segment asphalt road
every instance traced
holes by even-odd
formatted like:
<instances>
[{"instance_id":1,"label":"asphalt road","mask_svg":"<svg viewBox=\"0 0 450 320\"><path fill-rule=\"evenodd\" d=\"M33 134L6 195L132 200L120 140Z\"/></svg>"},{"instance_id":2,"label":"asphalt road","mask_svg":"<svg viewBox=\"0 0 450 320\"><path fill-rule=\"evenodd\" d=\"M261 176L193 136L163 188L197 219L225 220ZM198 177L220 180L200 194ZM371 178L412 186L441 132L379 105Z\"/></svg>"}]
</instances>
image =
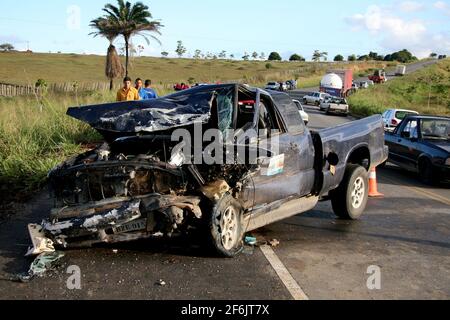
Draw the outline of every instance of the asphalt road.
<instances>
[{"instance_id":1,"label":"asphalt road","mask_svg":"<svg viewBox=\"0 0 450 320\"><path fill-rule=\"evenodd\" d=\"M336 219L328 202L322 203L314 210L259 230L255 235L262 240L277 239L281 244L273 249L283 267L305 294L312 299L450 299L450 191L448 187L433 188L420 184L413 175L389 165L378 172L379 188L386 196L382 199L371 199L362 221L349 222ZM156 240L125 244L119 246L67 251L60 268L27 284L11 281L16 273L27 271L30 260L23 257L29 242L25 224L31 222L38 222L48 214L51 204L44 191L24 207L22 211L0 226L0 299L255 299L294 299L287 287L286 277L281 277L259 248L249 248L237 259L221 259L210 256L195 239L175 239L169 242ZM349 118L322 115L316 108L306 107L311 117L310 128L321 128L354 120ZM77 265L82 273L81 290L68 290L66 283L68 278L67 267ZM368 269L371 265L381 269L381 290L367 289ZM160 280L165 282L164 286L159 285Z\"/></svg>"}]
</instances>

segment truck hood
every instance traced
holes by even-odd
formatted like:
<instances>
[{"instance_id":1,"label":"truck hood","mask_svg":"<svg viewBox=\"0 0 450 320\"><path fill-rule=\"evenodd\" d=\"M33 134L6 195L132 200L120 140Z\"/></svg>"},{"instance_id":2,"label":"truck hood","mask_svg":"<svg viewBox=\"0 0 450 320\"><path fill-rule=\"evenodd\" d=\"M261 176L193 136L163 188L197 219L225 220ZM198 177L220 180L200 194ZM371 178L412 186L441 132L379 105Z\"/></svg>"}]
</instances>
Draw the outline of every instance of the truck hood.
<instances>
[{"instance_id":1,"label":"truck hood","mask_svg":"<svg viewBox=\"0 0 450 320\"><path fill-rule=\"evenodd\" d=\"M211 108L213 99L216 92L217 86L206 86L201 88L188 90L161 98L152 100L145 100L103 104L69 108L66 114L74 118L88 124L105 136L126 136L135 135L141 133L149 133L168 130L178 127L191 125L197 122L203 123L208 122L211 115Z\"/></svg>"}]
</instances>

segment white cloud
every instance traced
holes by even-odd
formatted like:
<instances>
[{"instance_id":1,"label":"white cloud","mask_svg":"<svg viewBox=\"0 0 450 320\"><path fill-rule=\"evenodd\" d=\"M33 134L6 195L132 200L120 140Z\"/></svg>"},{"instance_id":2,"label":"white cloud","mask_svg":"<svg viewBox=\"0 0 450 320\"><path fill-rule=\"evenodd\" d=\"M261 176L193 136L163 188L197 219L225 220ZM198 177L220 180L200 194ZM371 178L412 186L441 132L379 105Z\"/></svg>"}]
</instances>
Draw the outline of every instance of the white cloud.
<instances>
[{"instance_id":1,"label":"white cloud","mask_svg":"<svg viewBox=\"0 0 450 320\"><path fill-rule=\"evenodd\" d=\"M391 13L392 11L376 5L368 6L366 13L359 13L346 18L346 22L356 31L364 30L370 33L379 44L385 49L390 52L407 48L419 57L425 57L434 51L445 53L450 53L450 35L442 33L431 33L427 28L425 22L419 19L405 19ZM409 9L412 9L411 3Z\"/></svg>"},{"instance_id":2,"label":"white cloud","mask_svg":"<svg viewBox=\"0 0 450 320\"><path fill-rule=\"evenodd\" d=\"M400 10L404 12L417 12L423 10L425 6L421 3L414 1L404 1L399 4L399 6Z\"/></svg>"},{"instance_id":3,"label":"white cloud","mask_svg":"<svg viewBox=\"0 0 450 320\"><path fill-rule=\"evenodd\" d=\"M434 3L434 7L439 10L441 10L444 14L449 15L450 15L450 5L447 3L443 1L438 1Z\"/></svg>"}]
</instances>

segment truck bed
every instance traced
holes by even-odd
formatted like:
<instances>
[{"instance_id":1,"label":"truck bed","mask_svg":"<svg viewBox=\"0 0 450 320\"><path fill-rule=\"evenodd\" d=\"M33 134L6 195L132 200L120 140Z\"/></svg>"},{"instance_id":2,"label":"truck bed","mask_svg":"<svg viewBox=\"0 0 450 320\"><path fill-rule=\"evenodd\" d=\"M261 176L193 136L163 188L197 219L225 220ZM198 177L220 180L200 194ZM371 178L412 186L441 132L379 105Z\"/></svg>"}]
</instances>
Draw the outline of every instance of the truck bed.
<instances>
[{"instance_id":1,"label":"truck bed","mask_svg":"<svg viewBox=\"0 0 450 320\"><path fill-rule=\"evenodd\" d=\"M379 114L360 120L351 122L334 127L312 132L315 142L316 151L323 160L322 179L323 179L322 188L320 194L323 195L329 191L338 187L343 178L347 163L362 159L368 159L367 163L359 163L369 170L377 166L386 160L388 155L388 151L384 143L384 131L382 118ZM327 160L335 154L339 161L333 170Z\"/></svg>"}]
</instances>

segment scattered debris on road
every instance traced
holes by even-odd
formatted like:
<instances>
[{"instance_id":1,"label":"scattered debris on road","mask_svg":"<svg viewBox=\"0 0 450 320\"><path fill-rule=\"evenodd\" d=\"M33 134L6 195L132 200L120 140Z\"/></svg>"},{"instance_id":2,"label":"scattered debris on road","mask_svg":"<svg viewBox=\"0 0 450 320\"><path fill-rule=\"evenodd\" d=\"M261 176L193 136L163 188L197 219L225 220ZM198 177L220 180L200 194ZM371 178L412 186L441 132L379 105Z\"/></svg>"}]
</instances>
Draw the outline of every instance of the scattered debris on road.
<instances>
[{"instance_id":1,"label":"scattered debris on road","mask_svg":"<svg viewBox=\"0 0 450 320\"><path fill-rule=\"evenodd\" d=\"M249 236L245 237L245 242L247 245L254 246L257 244L257 239L254 237Z\"/></svg>"},{"instance_id":2,"label":"scattered debris on road","mask_svg":"<svg viewBox=\"0 0 450 320\"><path fill-rule=\"evenodd\" d=\"M27 273L19 275L18 278L21 282L28 282L37 276L43 276L46 272L54 269L57 265L59 260L64 257L64 253L56 251L54 252L46 252L38 255L31 265L29 270Z\"/></svg>"},{"instance_id":3,"label":"scattered debris on road","mask_svg":"<svg viewBox=\"0 0 450 320\"><path fill-rule=\"evenodd\" d=\"M272 247L276 247L280 245L280 242L276 239L271 239L273 240L269 241L270 246Z\"/></svg>"},{"instance_id":4,"label":"scattered debris on road","mask_svg":"<svg viewBox=\"0 0 450 320\"><path fill-rule=\"evenodd\" d=\"M162 287L166 286L166 282L164 280L160 279L157 283L157 285L161 286Z\"/></svg>"}]
</instances>

